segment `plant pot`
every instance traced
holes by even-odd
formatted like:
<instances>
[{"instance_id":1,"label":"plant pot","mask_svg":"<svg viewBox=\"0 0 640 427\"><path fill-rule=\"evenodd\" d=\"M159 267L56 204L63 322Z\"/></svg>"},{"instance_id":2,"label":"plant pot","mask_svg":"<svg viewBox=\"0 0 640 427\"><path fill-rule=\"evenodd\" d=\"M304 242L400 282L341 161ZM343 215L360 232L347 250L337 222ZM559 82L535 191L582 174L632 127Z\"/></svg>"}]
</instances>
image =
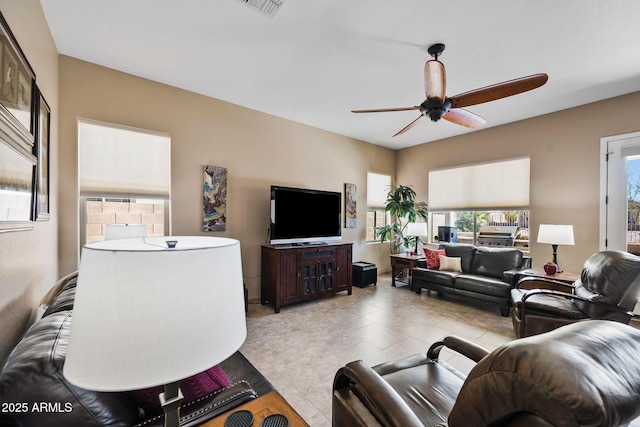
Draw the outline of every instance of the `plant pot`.
<instances>
[{"instance_id":1,"label":"plant pot","mask_svg":"<svg viewBox=\"0 0 640 427\"><path fill-rule=\"evenodd\" d=\"M545 264L543 267L546 274L548 275L552 275L556 274L557 270L557 265L555 264Z\"/></svg>"}]
</instances>

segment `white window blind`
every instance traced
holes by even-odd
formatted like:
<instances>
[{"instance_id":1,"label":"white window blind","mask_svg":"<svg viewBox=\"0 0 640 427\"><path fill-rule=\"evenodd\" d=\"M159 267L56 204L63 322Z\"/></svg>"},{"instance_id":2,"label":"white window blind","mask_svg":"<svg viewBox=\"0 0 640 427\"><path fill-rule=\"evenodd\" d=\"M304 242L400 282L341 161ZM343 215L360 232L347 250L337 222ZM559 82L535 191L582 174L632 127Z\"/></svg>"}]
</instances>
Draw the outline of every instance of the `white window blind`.
<instances>
[{"instance_id":1,"label":"white window blind","mask_svg":"<svg viewBox=\"0 0 640 427\"><path fill-rule=\"evenodd\" d=\"M523 208L529 206L530 172L530 158L525 158L518 159L429 171L429 207L430 211L447 210L460 210L510 208Z\"/></svg>"},{"instance_id":2,"label":"white window blind","mask_svg":"<svg viewBox=\"0 0 640 427\"><path fill-rule=\"evenodd\" d=\"M80 195L85 196L136 197L147 196L158 198L170 198L171 170L170 137L166 135L91 121L81 120L78 124L78 160Z\"/></svg>"},{"instance_id":3,"label":"white window blind","mask_svg":"<svg viewBox=\"0 0 640 427\"><path fill-rule=\"evenodd\" d=\"M367 173L367 206L370 208L380 208L384 207L389 189L391 185L391 176L373 173Z\"/></svg>"}]
</instances>

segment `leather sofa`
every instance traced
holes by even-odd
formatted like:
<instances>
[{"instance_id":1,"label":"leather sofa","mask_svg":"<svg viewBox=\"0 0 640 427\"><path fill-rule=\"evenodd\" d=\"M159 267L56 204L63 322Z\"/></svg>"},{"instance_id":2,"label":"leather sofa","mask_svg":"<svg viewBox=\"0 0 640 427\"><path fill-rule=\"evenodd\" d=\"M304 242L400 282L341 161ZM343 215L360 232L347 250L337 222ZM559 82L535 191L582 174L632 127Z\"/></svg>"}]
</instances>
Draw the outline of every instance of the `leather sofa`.
<instances>
[{"instance_id":1,"label":"leather sofa","mask_svg":"<svg viewBox=\"0 0 640 427\"><path fill-rule=\"evenodd\" d=\"M420 427L425 426L474 427L478 426L507 427L595 426L604 427L636 425L640 422L640 362L640 330L616 322L592 320L564 326L548 333L512 341L491 352L460 338L448 337L432 346L427 353L370 367L359 361L352 362L339 369L335 376L332 401L332 427ZM438 357L444 347L464 355L477 362L467 377Z\"/></svg>"},{"instance_id":2,"label":"leather sofa","mask_svg":"<svg viewBox=\"0 0 640 427\"><path fill-rule=\"evenodd\" d=\"M508 316L511 304L510 299L510 291L514 284L514 270L522 269L531 267L531 258L525 257L520 250L513 248L494 248L464 244L447 243L439 245L445 252L445 257L460 258L461 271L448 271L428 269L424 263L412 270L412 289L419 294L423 288L441 294L471 298L478 301L499 306L502 316Z\"/></svg>"},{"instance_id":3,"label":"leather sofa","mask_svg":"<svg viewBox=\"0 0 640 427\"><path fill-rule=\"evenodd\" d=\"M601 251L590 256L585 262L579 279L571 285L545 278L528 277L519 281L515 288L511 290L512 310L512 323L517 337L525 337L549 331L566 324L592 319L609 320L628 324L632 317L638 317L633 313L640 291L640 257L623 251Z\"/></svg>"},{"instance_id":4,"label":"leather sofa","mask_svg":"<svg viewBox=\"0 0 640 427\"><path fill-rule=\"evenodd\" d=\"M150 416L144 413L129 392L96 392L82 389L69 383L62 374L73 314L73 303L75 295L76 276L72 275L55 295L42 317L35 322L10 354L0 374L0 401L4 408L0 415L0 426L124 426L143 425L147 427L163 425L163 415ZM228 387L214 391L191 403L183 403L180 411L182 427L197 425L274 389L270 383L239 351L220 364L230 383ZM41 411L37 410L43 403L46 407Z\"/></svg>"}]
</instances>

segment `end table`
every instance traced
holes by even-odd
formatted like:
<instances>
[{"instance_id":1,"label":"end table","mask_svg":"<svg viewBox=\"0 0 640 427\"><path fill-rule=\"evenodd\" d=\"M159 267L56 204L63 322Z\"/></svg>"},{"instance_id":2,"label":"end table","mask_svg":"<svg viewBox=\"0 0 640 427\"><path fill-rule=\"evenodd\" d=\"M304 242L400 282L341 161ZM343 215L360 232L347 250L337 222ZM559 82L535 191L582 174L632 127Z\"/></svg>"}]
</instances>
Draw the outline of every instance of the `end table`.
<instances>
[{"instance_id":1,"label":"end table","mask_svg":"<svg viewBox=\"0 0 640 427\"><path fill-rule=\"evenodd\" d=\"M580 274L564 271L564 272L551 275L546 274L542 268L529 268L527 269L514 271L516 283L522 279L528 277L551 279L565 284L567 284L557 288L551 287L548 289L554 289L565 292L574 293L574 287L573 285L576 280L580 279Z\"/></svg>"},{"instance_id":2,"label":"end table","mask_svg":"<svg viewBox=\"0 0 640 427\"><path fill-rule=\"evenodd\" d=\"M302 418L277 391L272 391L268 393L216 417L201 425L201 427L223 427L227 417L233 413L240 410L248 410L253 414L254 418L253 426L259 426L267 416L275 414L281 414L287 417L290 427L310 427Z\"/></svg>"},{"instance_id":3,"label":"end table","mask_svg":"<svg viewBox=\"0 0 640 427\"><path fill-rule=\"evenodd\" d=\"M396 282L402 283L404 285L408 284L411 290L411 269L416 268L420 260L425 260L424 256L417 255L401 254L391 254L390 257L392 273L392 285L390 286L396 287ZM408 270L406 282L396 281L396 276L400 277L404 277L404 269ZM396 275L396 269L400 269L400 272Z\"/></svg>"}]
</instances>

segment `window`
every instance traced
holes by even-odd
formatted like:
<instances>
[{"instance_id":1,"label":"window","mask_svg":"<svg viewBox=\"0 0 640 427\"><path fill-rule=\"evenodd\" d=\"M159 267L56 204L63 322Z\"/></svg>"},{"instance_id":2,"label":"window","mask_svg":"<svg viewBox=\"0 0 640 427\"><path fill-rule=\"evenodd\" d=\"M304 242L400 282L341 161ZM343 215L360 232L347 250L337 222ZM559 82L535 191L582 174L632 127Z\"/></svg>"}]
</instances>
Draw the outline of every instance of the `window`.
<instances>
[{"instance_id":1,"label":"window","mask_svg":"<svg viewBox=\"0 0 640 427\"><path fill-rule=\"evenodd\" d=\"M499 226L518 227L519 232L514 242L514 246L524 249L529 248L529 210L513 210L495 211L468 210L464 211L442 211L430 212L430 239L432 243L438 243L438 226L449 226L456 227L457 233L457 238L459 243L477 244L477 240L478 232L482 226Z\"/></svg>"},{"instance_id":2,"label":"window","mask_svg":"<svg viewBox=\"0 0 640 427\"><path fill-rule=\"evenodd\" d=\"M388 192L391 186L391 176L373 173L367 173L367 237L366 235L367 242L373 242L377 241L376 228L386 225L389 221L389 215L384 209L385 204Z\"/></svg>"},{"instance_id":3,"label":"window","mask_svg":"<svg viewBox=\"0 0 640 427\"><path fill-rule=\"evenodd\" d=\"M168 135L80 119L78 123L78 163L80 195L81 244L103 240L107 224L146 224L148 236L161 236L170 234L170 139Z\"/></svg>"},{"instance_id":4,"label":"window","mask_svg":"<svg viewBox=\"0 0 640 427\"><path fill-rule=\"evenodd\" d=\"M456 226L458 242L477 244L477 237L480 227L484 225L518 227L519 233L513 245L525 248L528 247L529 232L529 179L530 163L529 158L518 159L429 171L430 236L432 242L437 242L438 226Z\"/></svg>"},{"instance_id":5,"label":"window","mask_svg":"<svg viewBox=\"0 0 640 427\"><path fill-rule=\"evenodd\" d=\"M107 224L146 224L147 236L163 236L169 234L166 229L168 222L165 215L167 208L168 201L160 199L130 198L113 198L83 197L81 208L84 224L82 233L84 244L104 240L105 233Z\"/></svg>"}]
</instances>

